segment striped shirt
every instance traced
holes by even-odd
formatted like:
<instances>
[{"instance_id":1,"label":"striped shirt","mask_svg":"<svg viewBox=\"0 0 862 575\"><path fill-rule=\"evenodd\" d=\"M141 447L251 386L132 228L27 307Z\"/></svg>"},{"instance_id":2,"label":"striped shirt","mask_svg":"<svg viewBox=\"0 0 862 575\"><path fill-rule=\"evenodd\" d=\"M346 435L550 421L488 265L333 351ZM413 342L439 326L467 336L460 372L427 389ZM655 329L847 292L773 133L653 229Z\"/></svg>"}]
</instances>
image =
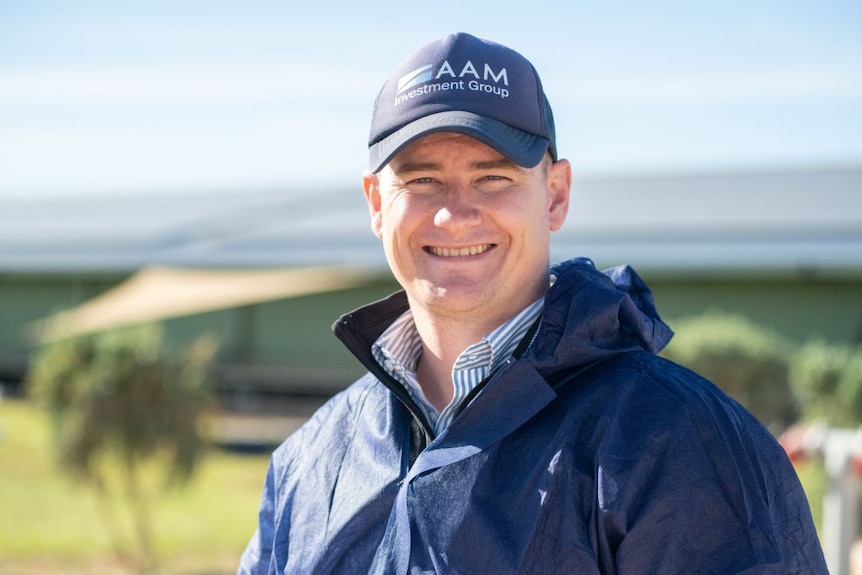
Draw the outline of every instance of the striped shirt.
<instances>
[{"instance_id":1,"label":"striped shirt","mask_svg":"<svg viewBox=\"0 0 862 575\"><path fill-rule=\"evenodd\" d=\"M409 309L396 320L375 342L372 347L373 356L389 374L404 386L438 434L446 429L471 391L490 374L510 358L531 326L541 313L544 305L544 297L542 297L462 352L453 366L452 377L454 392L451 402L440 412L426 399L416 376L416 368L422 352L422 342Z\"/></svg>"}]
</instances>

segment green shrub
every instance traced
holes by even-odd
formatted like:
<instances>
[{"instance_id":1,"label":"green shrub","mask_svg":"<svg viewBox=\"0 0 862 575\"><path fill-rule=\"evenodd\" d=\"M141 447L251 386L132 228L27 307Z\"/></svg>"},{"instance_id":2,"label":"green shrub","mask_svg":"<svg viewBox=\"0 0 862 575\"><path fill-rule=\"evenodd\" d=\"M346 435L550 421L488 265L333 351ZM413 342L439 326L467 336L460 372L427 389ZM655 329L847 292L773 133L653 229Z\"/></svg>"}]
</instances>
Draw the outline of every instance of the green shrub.
<instances>
[{"instance_id":1,"label":"green shrub","mask_svg":"<svg viewBox=\"0 0 862 575\"><path fill-rule=\"evenodd\" d=\"M832 427L858 427L862 421L862 348L828 343L823 341L812 341L807 343L794 355L791 381L805 408L804 416L805 420L823 419Z\"/></svg>"},{"instance_id":2,"label":"green shrub","mask_svg":"<svg viewBox=\"0 0 862 575\"><path fill-rule=\"evenodd\" d=\"M173 353L163 339L163 331L159 325L145 325L92 335L69 338L46 344L35 353L28 376L28 390L32 397L47 407L53 427L54 441L61 465L94 488L102 503L102 515L117 554L135 565L141 573L155 568L150 502L157 489L187 481L196 469L205 446L198 429L207 397L204 377L216 347L203 338L185 353ZM117 500L132 518L134 534L131 538L124 535ZM131 550L127 539L134 539L137 551ZM120 469L120 474L110 473L109 469ZM153 475L161 477L161 481L152 481Z\"/></svg>"},{"instance_id":3,"label":"green shrub","mask_svg":"<svg viewBox=\"0 0 862 575\"><path fill-rule=\"evenodd\" d=\"M789 346L779 335L755 324L742 316L715 312L711 312L674 323L675 336L663 355L698 372L745 406L776 435L799 418L799 405L790 383Z\"/></svg>"}]
</instances>

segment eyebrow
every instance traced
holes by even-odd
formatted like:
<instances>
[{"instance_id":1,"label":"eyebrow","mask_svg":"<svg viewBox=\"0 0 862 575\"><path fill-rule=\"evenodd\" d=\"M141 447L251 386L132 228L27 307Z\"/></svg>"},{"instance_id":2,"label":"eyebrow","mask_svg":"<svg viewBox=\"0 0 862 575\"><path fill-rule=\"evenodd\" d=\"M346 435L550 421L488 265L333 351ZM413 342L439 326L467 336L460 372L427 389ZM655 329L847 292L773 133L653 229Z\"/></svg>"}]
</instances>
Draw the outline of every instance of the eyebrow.
<instances>
[{"instance_id":1,"label":"eyebrow","mask_svg":"<svg viewBox=\"0 0 862 575\"><path fill-rule=\"evenodd\" d=\"M514 169L523 170L524 168L512 160L505 158L501 158L488 161L478 162L470 166L474 169L496 169L500 168L507 169Z\"/></svg>"},{"instance_id":2,"label":"eyebrow","mask_svg":"<svg viewBox=\"0 0 862 575\"><path fill-rule=\"evenodd\" d=\"M397 166L393 166L393 172L397 174L413 173L423 171L438 171L442 169L439 163L428 162L406 162L396 167Z\"/></svg>"},{"instance_id":3,"label":"eyebrow","mask_svg":"<svg viewBox=\"0 0 862 575\"><path fill-rule=\"evenodd\" d=\"M524 168L515 162L507 158L500 158L491 160L476 162L470 165L470 169L475 170L504 169L513 169L524 170ZM418 161L416 162L406 162L393 170L397 174L406 174L423 171L438 171L442 170L441 164L430 162L424 162Z\"/></svg>"}]
</instances>

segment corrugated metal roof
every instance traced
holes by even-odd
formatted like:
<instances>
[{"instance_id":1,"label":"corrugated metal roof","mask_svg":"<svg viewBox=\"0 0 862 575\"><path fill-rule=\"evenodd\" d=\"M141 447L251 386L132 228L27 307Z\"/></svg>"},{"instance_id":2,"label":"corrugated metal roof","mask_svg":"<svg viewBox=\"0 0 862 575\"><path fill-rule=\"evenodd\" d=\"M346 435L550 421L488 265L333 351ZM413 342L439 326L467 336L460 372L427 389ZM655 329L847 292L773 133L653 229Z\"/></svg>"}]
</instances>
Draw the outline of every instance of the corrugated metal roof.
<instances>
[{"instance_id":1,"label":"corrugated metal roof","mask_svg":"<svg viewBox=\"0 0 862 575\"><path fill-rule=\"evenodd\" d=\"M602 267L629 262L640 270L666 273L837 274L862 275L862 167L856 168L575 179L569 216L564 228L553 236L552 260L579 255L591 257ZM0 273L128 272L153 264L213 267L284 267L318 265L363 266L386 269L381 246L370 230L368 213L358 183L355 189L287 189L275 193L239 190L235 193L0 200Z\"/></svg>"}]
</instances>

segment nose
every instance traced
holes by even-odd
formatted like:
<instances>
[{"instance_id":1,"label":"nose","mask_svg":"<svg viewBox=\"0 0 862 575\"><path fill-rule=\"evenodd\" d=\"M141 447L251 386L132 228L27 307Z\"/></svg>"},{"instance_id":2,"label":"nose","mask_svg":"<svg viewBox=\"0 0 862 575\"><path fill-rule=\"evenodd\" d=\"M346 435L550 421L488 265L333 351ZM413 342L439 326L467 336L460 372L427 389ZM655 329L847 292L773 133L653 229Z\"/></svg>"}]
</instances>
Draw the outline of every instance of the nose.
<instances>
[{"instance_id":1,"label":"nose","mask_svg":"<svg viewBox=\"0 0 862 575\"><path fill-rule=\"evenodd\" d=\"M481 221L481 212L476 199L469 189L462 186L449 188L443 196L443 200L435 213L434 222L437 227L447 228L455 230L476 225Z\"/></svg>"}]
</instances>

